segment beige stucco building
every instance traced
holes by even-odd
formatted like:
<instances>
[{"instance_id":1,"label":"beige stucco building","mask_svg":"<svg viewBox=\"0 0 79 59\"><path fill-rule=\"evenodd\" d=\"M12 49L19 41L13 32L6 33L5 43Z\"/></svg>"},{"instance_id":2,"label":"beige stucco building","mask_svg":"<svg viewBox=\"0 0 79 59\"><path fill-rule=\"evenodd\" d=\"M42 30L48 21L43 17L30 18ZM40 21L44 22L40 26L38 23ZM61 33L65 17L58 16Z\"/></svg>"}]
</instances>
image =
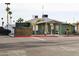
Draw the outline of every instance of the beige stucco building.
<instances>
[{"instance_id":1,"label":"beige stucco building","mask_svg":"<svg viewBox=\"0 0 79 59\"><path fill-rule=\"evenodd\" d=\"M74 26L70 24L65 23L58 21L57 21L53 19L48 18L48 15L42 15L42 18L38 18L38 16L36 16L32 19L28 21L32 23L33 30L33 34L37 34L35 35L40 34L62 34L60 35L65 34L66 34L67 30L68 30L68 31L71 35L74 31Z\"/></svg>"}]
</instances>

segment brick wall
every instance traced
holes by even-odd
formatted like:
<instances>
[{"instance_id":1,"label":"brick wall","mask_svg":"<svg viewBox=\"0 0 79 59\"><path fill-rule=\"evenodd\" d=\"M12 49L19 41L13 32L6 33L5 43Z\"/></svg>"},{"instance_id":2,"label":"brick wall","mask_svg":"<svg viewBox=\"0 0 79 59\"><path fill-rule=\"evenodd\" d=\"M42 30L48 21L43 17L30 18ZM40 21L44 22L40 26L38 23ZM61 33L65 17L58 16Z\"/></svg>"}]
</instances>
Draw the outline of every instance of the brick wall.
<instances>
[{"instance_id":1,"label":"brick wall","mask_svg":"<svg viewBox=\"0 0 79 59\"><path fill-rule=\"evenodd\" d=\"M32 34L32 28L31 27L27 27L25 28L15 28L15 36L31 36Z\"/></svg>"}]
</instances>

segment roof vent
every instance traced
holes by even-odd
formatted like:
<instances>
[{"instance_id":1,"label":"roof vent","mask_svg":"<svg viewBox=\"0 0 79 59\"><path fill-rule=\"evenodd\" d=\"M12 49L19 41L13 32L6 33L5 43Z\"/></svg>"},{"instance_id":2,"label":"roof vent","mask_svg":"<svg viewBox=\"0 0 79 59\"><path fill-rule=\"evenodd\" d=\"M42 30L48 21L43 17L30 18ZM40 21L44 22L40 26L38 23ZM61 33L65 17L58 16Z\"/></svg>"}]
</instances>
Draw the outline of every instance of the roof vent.
<instances>
[{"instance_id":1,"label":"roof vent","mask_svg":"<svg viewBox=\"0 0 79 59\"><path fill-rule=\"evenodd\" d=\"M38 18L38 16L35 16L35 18Z\"/></svg>"},{"instance_id":2,"label":"roof vent","mask_svg":"<svg viewBox=\"0 0 79 59\"><path fill-rule=\"evenodd\" d=\"M38 15L33 15L33 17L32 15L33 19L38 18Z\"/></svg>"},{"instance_id":3,"label":"roof vent","mask_svg":"<svg viewBox=\"0 0 79 59\"><path fill-rule=\"evenodd\" d=\"M43 16L42 14L42 18L48 18L48 15L44 14Z\"/></svg>"},{"instance_id":4,"label":"roof vent","mask_svg":"<svg viewBox=\"0 0 79 59\"><path fill-rule=\"evenodd\" d=\"M38 18L37 14L36 16L35 14L34 18Z\"/></svg>"}]
</instances>

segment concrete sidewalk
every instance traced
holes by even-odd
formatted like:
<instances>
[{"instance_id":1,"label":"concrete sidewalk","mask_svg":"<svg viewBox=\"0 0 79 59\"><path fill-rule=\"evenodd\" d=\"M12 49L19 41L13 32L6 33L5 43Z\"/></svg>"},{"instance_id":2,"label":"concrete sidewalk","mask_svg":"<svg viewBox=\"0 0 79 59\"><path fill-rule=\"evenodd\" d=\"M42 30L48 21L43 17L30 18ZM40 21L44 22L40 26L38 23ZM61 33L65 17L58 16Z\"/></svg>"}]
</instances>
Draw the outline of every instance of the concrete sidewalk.
<instances>
[{"instance_id":1,"label":"concrete sidewalk","mask_svg":"<svg viewBox=\"0 0 79 59\"><path fill-rule=\"evenodd\" d=\"M79 37L79 35L62 35L54 34L50 35L49 34L45 35L32 35L32 37Z\"/></svg>"}]
</instances>

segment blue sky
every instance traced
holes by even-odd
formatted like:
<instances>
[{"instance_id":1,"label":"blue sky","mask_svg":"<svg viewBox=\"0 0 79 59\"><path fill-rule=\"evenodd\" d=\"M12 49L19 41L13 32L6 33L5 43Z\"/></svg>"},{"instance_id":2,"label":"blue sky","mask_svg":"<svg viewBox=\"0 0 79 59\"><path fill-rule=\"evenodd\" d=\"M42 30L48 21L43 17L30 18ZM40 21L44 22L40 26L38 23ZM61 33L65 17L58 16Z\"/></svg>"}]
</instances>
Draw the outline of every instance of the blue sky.
<instances>
[{"instance_id":1,"label":"blue sky","mask_svg":"<svg viewBox=\"0 0 79 59\"><path fill-rule=\"evenodd\" d=\"M25 20L27 20L31 19L33 15L38 15L40 18L42 15L42 13L50 15L49 16L49 18L58 20L59 21L66 22L66 21L71 23L74 22L78 22L79 20L79 1L77 0L1 0L0 3L0 18L2 18L3 17L6 25L6 13L5 9L6 7L5 3L8 2L12 3L11 4L10 7L13 13L12 16L13 17L12 20L16 20L21 17ZM42 9L42 6L44 6L44 9ZM1 19L0 21L0 26L1 24Z\"/></svg>"}]
</instances>

